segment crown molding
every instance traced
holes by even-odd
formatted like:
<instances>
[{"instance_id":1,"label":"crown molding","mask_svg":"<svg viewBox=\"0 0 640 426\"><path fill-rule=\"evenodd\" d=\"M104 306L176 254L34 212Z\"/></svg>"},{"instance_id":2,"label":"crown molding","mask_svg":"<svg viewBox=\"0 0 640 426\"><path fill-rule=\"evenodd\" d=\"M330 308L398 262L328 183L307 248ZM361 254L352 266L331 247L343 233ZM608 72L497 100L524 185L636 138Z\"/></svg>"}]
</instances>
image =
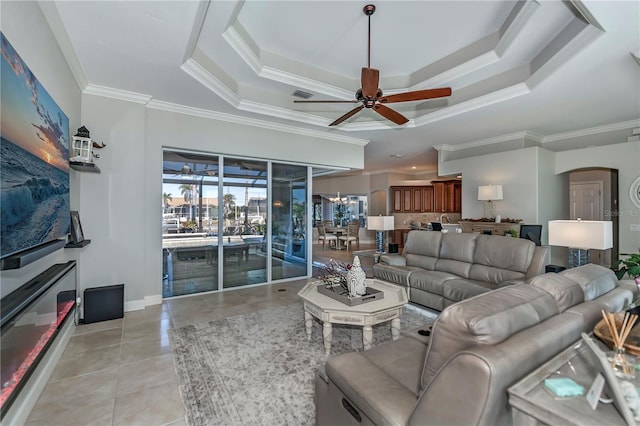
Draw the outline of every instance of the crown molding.
<instances>
[{"instance_id":1,"label":"crown molding","mask_svg":"<svg viewBox=\"0 0 640 426\"><path fill-rule=\"evenodd\" d=\"M183 63L192 57L198 42L204 23L210 3L210 0L204 0L199 2L198 7L194 19L191 32L185 49L185 53L183 57Z\"/></svg>"},{"instance_id":2,"label":"crown molding","mask_svg":"<svg viewBox=\"0 0 640 426\"><path fill-rule=\"evenodd\" d=\"M434 150L452 152L458 151L501 143L517 140L529 140L540 143L542 142L544 136L528 131L520 131L522 132L517 132L484 139L454 145L444 144L434 146Z\"/></svg>"},{"instance_id":3,"label":"crown molding","mask_svg":"<svg viewBox=\"0 0 640 426\"><path fill-rule=\"evenodd\" d=\"M38 5L61 51L80 90L83 91L89 84L88 80L64 25L61 18L55 2L51 1L38 0Z\"/></svg>"},{"instance_id":4,"label":"crown molding","mask_svg":"<svg viewBox=\"0 0 640 426\"><path fill-rule=\"evenodd\" d=\"M465 101L459 103L413 119L417 128L418 127L458 115L501 102L530 93L529 87L524 83L519 83L503 89L475 98Z\"/></svg>"},{"instance_id":5,"label":"crown molding","mask_svg":"<svg viewBox=\"0 0 640 426\"><path fill-rule=\"evenodd\" d=\"M228 88L225 84L206 69L198 62L192 58L190 58L182 64L180 68L189 75L219 96L228 103L235 107L239 106L242 100L235 92Z\"/></svg>"},{"instance_id":6,"label":"crown molding","mask_svg":"<svg viewBox=\"0 0 640 426\"><path fill-rule=\"evenodd\" d=\"M438 151L453 152L473 148L501 143L519 139L531 141L543 147L547 143L555 142L611 132L628 129L631 130L635 127L640 125L640 120L631 120L623 122L616 123L568 132L565 132L547 136L543 136L534 132L528 131L518 132L454 145L446 144L435 145L433 148Z\"/></svg>"},{"instance_id":7,"label":"crown molding","mask_svg":"<svg viewBox=\"0 0 640 426\"><path fill-rule=\"evenodd\" d=\"M110 98L131 102L143 104L147 104L153 98L149 95L118 89L98 85L88 84L82 93L84 94L93 95Z\"/></svg>"},{"instance_id":8,"label":"crown molding","mask_svg":"<svg viewBox=\"0 0 640 426\"><path fill-rule=\"evenodd\" d=\"M242 100L237 108L244 111L256 113L273 117L282 118L309 124L325 127L329 125L333 120L306 113L295 111L289 109L252 101Z\"/></svg>"},{"instance_id":9,"label":"crown molding","mask_svg":"<svg viewBox=\"0 0 640 426\"><path fill-rule=\"evenodd\" d=\"M340 99L353 99L354 92L343 88L332 85L278 68L266 65L250 46L243 37L240 31L232 25L221 35L236 53L249 67L257 76L267 79L296 87L301 87L307 90L319 93Z\"/></svg>"},{"instance_id":10,"label":"crown molding","mask_svg":"<svg viewBox=\"0 0 640 426\"><path fill-rule=\"evenodd\" d=\"M158 100L152 100L147 105L148 108L211 119L266 129L273 130L310 137L352 144L360 146L364 146L368 144L368 140L308 129L282 124L224 113L198 108L186 106Z\"/></svg>"},{"instance_id":11,"label":"crown molding","mask_svg":"<svg viewBox=\"0 0 640 426\"><path fill-rule=\"evenodd\" d=\"M624 122L616 123L588 128L575 131L560 133L544 137L542 141L542 144L581 137L589 136L621 130L630 129L640 125L640 119L636 120L631 120Z\"/></svg>"}]
</instances>

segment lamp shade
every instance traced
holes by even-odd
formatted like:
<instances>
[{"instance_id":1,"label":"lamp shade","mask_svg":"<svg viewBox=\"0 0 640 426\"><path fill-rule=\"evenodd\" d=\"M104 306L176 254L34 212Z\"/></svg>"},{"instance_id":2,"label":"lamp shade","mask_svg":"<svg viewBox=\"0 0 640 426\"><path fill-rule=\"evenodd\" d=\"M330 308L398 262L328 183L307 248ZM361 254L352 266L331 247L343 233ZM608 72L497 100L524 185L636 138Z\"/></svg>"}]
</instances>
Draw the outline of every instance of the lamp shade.
<instances>
[{"instance_id":1,"label":"lamp shade","mask_svg":"<svg viewBox=\"0 0 640 426\"><path fill-rule=\"evenodd\" d=\"M502 185L482 185L478 187L478 201L486 201L503 200L503 194Z\"/></svg>"},{"instance_id":2,"label":"lamp shade","mask_svg":"<svg viewBox=\"0 0 640 426\"><path fill-rule=\"evenodd\" d=\"M613 247L613 233L611 221L562 220L549 221L549 245L576 248L605 250Z\"/></svg>"},{"instance_id":3,"label":"lamp shade","mask_svg":"<svg viewBox=\"0 0 640 426\"><path fill-rule=\"evenodd\" d=\"M367 229L370 230L381 231L394 230L394 216L369 216L367 222Z\"/></svg>"}]
</instances>

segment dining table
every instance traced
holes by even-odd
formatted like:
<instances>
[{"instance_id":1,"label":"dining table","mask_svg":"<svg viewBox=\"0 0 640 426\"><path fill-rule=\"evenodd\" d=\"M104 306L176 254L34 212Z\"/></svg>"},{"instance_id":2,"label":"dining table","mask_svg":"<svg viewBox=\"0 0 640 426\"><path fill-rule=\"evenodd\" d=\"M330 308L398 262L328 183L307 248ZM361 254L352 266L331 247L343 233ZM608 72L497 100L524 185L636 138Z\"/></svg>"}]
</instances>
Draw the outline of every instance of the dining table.
<instances>
[{"instance_id":1,"label":"dining table","mask_svg":"<svg viewBox=\"0 0 640 426\"><path fill-rule=\"evenodd\" d=\"M343 227L326 226L325 230L327 234L334 234L339 238L336 242L336 244L333 248L337 250L341 250L343 249L341 244L340 243L339 237L343 234L347 232L347 229Z\"/></svg>"}]
</instances>

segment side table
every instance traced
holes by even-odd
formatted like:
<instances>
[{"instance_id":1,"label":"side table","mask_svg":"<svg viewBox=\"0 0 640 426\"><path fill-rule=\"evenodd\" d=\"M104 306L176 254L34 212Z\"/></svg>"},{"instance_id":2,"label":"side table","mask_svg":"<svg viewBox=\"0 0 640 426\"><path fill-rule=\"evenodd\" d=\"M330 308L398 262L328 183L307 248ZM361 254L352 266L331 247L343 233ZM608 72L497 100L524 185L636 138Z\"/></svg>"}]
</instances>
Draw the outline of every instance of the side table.
<instances>
[{"instance_id":1,"label":"side table","mask_svg":"<svg viewBox=\"0 0 640 426\"><path fill-rule=\"evenodd\" d=\"M591 408L584 395L564 398L555 396L543 386L544 380L551 377L569 377L584 387L586 394L598 373L598 369L593 363L589 347L580 340L532 372L508 390L514 425L573 425L577 426L588 425L626 425L625 420L613 404L607 404L599 403L595 411Z\"/></svg>"}]
</instances>

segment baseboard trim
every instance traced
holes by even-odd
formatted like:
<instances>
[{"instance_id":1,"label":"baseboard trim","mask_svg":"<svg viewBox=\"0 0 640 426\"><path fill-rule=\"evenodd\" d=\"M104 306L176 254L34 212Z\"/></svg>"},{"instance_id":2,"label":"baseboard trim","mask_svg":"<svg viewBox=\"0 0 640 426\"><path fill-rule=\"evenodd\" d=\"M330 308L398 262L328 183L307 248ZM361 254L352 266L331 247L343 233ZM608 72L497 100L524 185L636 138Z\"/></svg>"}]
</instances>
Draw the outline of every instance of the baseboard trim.
<instances>
[{"instance_id":1,"label":"baseboard trim","mask_svg":"<svg viewBox=\"0 0 640 426\"><path fill-rule=\"evenodd\" d=\"M124 307L124 311L127 312L141 310L145 309L147 305L148 306L162 304L163 300L162 295L158 294L158 295L145 296L144 299L136 300L126 301Z\"/></svg>"},{"instance_id":2,"label":"baseboard trim","mask_svg":"<svg viewBox=\"0 0 640 426\"><path fill-rule=\"evenodd\" d=\"M155 305L162 304L163 300L161 293L156 295L149 296L145 296L144 301L146 306L150 306Z\"/></svg>"}]
</instances>

